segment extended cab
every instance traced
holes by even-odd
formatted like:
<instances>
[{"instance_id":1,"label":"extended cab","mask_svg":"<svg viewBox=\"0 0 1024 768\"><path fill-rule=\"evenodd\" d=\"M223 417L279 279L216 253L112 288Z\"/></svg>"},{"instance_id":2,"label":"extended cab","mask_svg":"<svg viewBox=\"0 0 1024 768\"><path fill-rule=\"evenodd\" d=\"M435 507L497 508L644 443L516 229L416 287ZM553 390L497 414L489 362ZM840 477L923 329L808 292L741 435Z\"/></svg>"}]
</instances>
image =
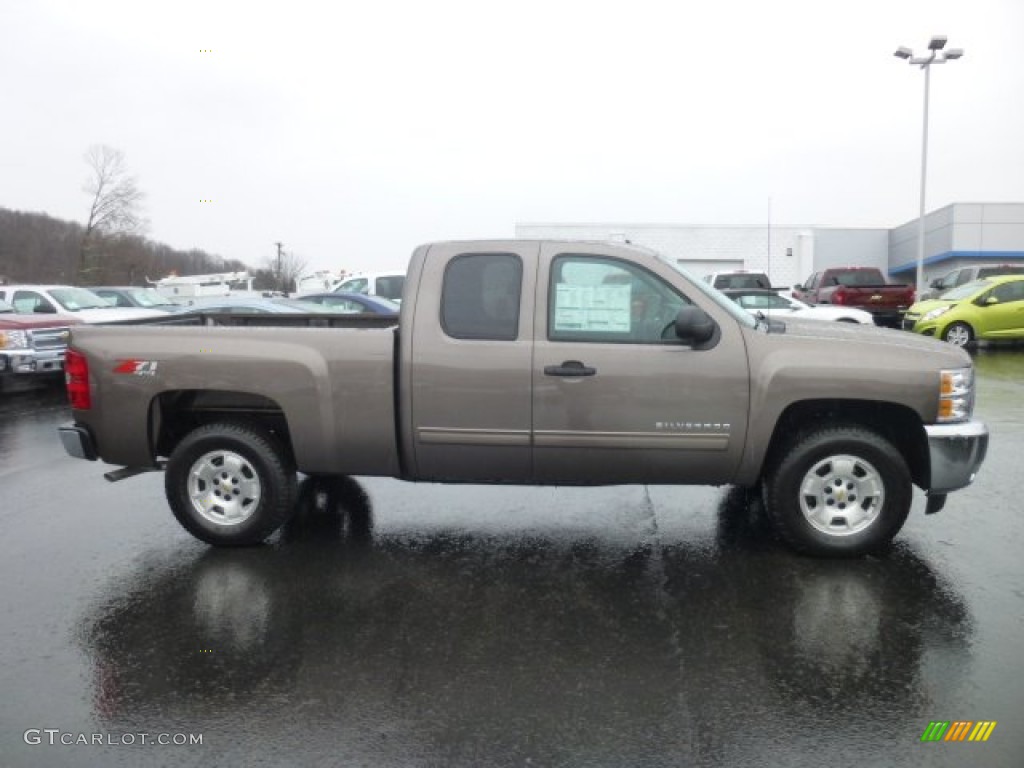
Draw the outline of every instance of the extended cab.
<instances>
[{"instance_id":1,"label":"extended cab","mask_svg":"<svg viewBox=\"0 0 1024 768\"><path fill-rule=\"evenodd\" d=\"M830 304L858 308L869 312L874 316L876 324L898 328L906 311L914 301L914 288L907 284L889 284L879 269L867 267L829 268L812 274L804 283L793 287L794 297L809 304Z\"/></svg>"},{"instance_id":2,"label":"extended cab","mask_svg":"<svg viewBox=\"0 0 1024 768\"><path fill-rule=\"evenodd\" d=\"M262 541L284 523L295 509L296 471L315 476L382 475L414 481L526 484L729 484L762 489L766 509L780 534L799 550L825 555L857 555L883 548L901 528L911 507L912 483L928 492L927 512L941 508L948 493L972 483L987 450L988 429L972 418L975 376L967 352L930 339L869 327L813 322L763 322L701 281L692 281L655 253L628 245L511 240L439 243L418 247L412 257L399 318L338 316L351 327L293 327L300 319L264 315L278 327L137 326L76 328L68 356L67 378L74 423L59 430L68 453L121 466L111 478L164 467L167 500L178 521L195 536L214 545L246 545Z\"/></svg>"}]
</instances>

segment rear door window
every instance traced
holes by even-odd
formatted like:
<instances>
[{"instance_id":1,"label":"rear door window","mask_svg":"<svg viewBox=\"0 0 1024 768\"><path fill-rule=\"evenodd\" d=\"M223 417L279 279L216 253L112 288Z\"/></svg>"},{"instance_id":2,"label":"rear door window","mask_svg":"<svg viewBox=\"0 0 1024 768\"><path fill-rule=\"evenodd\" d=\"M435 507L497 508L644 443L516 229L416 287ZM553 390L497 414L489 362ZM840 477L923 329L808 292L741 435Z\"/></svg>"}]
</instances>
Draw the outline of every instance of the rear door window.
<instances>
[{"instance_id":1,"label":"rear door window","mask_svg":"<svg viewBox=\"0 0 1024 768\"><path fill-rule=\"evenodd\" d=\"M516 340L519 332L519 315L523 269L520 256L509 253L488 253L484 254L461 254L450 260L445 269L441 302L441 321L444 332L450 337L471 340Z\"/></svg>"}]
</instances>

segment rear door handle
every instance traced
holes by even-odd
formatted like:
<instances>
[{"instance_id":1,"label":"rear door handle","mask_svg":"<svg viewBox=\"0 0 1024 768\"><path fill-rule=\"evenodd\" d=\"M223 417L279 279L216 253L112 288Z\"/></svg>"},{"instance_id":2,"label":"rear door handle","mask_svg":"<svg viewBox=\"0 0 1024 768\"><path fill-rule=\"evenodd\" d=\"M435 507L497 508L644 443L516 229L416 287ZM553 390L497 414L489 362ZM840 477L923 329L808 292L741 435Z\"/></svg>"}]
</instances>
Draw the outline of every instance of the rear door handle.
<instances>
[{"instance_id":1,"label":"rear door handle","mask_svg":"<svg viewBox=\"0 0 1024 768\"><path fill-rule=\"evenodd\" d=\"M560 365L552 365L544 367L544 374L548 376L578 377L589 376L593 376L597 373L596 368L585 366L582 362L574 360L565 361Z\"/></svg>"}]
</instances>

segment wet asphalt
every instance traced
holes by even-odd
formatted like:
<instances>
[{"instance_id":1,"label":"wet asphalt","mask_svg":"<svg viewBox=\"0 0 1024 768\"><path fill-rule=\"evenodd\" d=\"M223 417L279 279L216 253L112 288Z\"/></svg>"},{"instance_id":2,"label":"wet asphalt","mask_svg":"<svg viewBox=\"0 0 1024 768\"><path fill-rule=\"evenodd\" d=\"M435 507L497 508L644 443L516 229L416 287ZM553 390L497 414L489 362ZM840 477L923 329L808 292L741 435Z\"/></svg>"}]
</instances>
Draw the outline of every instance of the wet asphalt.
<instances>
[{"instance_id":1,"label":"wet asphalt","mask_svg":"<svg viewBox=\"0 0 1024 768\"><path fill-rule=\"evenodd\" d=\"M67 458L54 433L69 417L60 389L3 396L0 406L0 766L1024 766L1024 504L1018 483L1024 471L1024 349L978 351L979 414L994 432L988 458L976 485L951 496L945 511L926 518L921 494L893 551L885 557L835 562L798 557L771 539L754 505L735 489L628 486L599 489L448 487L366 478L325 489L307 482L297 518L266 546L242 551L212 550L181 531L166 507L159 473L108 485L101 465ZM933 721L997 721L987 743L921 743L922 732ZM152 744L198 737L202 744Z\"/></svg>"}]
</instances>

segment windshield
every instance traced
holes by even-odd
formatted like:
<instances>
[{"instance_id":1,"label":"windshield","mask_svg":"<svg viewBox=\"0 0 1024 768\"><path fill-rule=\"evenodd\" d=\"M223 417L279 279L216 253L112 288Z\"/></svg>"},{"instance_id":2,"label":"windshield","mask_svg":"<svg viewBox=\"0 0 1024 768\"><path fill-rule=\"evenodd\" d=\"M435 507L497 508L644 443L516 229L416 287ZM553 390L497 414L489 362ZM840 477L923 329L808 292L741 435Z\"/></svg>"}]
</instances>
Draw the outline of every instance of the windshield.
<instances>
[{"instance_id":1,"label":"windshield","mask_svg":"<svg viewBox=\"0 0 1024 768\"><path fill-rule=\"evenodd\" d=\"M133 300L138 306L147 308L172 305L172 302L153 288L133 288L125 291Z\"/></svg>"},{"instance_id":2,"label":"windshield","mask_svg":"<svg viewBox=\"0 0 1024 768\"><path fill-rule=\"evenodd\" d=\"M689 280L695 288L708 297L742 324L753 329L757 326L756 318L718 290L707 283L697 278L684 268L658 252L657 258L670 266Z\"/></svg>"},{"instance_id":3,"label":"windshield","mask_svg":"<svg viewBox=\"0 0 1024 768\"><path fill-rule=\"evenodd\" d=\"M750 311L765 310L783 310L788 311L794 309L789 300L776 294L742 294L734 297L734 300L742 307Z\"/></svg>"},{"instance_id":4,"label":"windshield","mask_svg":"<svg viewBox=\"0 0 1024 768\"><path fill-rule=\"evenodd\" d=\"M966 299L972 296L976 293L992 286L992 283L986 279L980 279L965 284L943 294L939 298L943 300L953 301Z\"/></svg>"},{"instance_id":5,"label":"windshield","mask_svg":"<svg viewBox=\"0 0 1024 768\"><path fill-rule=\"evenodd\" d=\"M66 310L72 312L88 309L109 309L111 306L109 302L90 291L82 288L62 288L49 290L50 296Z\"/></svg>"}]
</instances>

